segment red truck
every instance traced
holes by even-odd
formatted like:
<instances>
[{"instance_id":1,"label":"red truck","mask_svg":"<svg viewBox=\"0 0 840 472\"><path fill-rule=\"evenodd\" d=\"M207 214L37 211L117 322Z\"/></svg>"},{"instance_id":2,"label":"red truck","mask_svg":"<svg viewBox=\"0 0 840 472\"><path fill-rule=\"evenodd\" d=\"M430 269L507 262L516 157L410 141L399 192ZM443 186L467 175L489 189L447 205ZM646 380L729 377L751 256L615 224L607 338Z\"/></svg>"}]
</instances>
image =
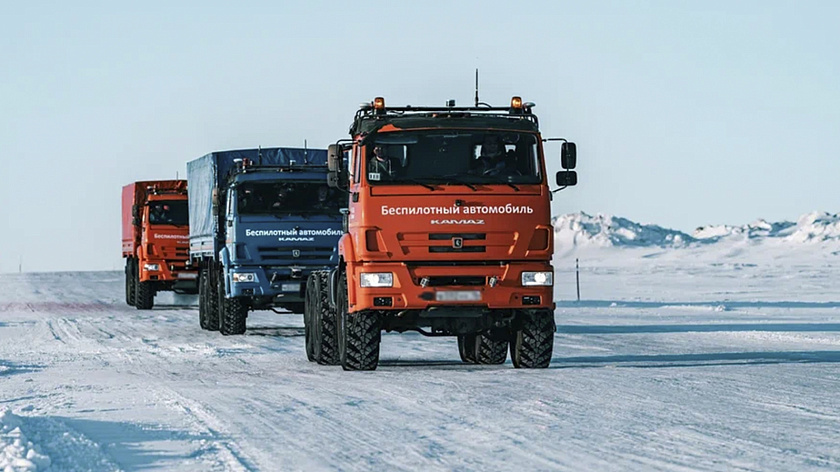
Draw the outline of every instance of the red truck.
<instances>
[{"instance_id":1,"label":"red truck","mask_svg":"<svg viewBox=\"0 0 840 472\"><path fill-rule=\"evenodd\" d=\"M349 199L336 269L312 272L307 284L305 317L307 358L322 364L341 364L345 370L373 370L378 366L381 331L416 331L427 336L457 336L460 357L465 363L504 364L508 351L516 368L546 368L552 358L555 326L553 287L553 231L550 218L550 190L543 142L561 140L560 171L556 175L557 190L577 184L575 144L561 138L542 138L533 104L512 96L510 107L493 107L477 102L474 107L456 107L452 101L443 107L386 107L381 96L357 110L350 137L328 147L329 184L347 191Z\"/></svg>"},{"instance_id":2,"label":"red truck","mask_svg":"<svg viewBox=\"0 0 840 472\"><path fill-rule=\"evenodd\" d=\"M157 291L173 291L177 293L197 293L197 270L189 266L189 224L186 180L162 180L158 181L139 181L124 186L122 190L122 254L125 259L125 292L127 305L143 310L152 309Z\"/></svg>"}]
</instances>

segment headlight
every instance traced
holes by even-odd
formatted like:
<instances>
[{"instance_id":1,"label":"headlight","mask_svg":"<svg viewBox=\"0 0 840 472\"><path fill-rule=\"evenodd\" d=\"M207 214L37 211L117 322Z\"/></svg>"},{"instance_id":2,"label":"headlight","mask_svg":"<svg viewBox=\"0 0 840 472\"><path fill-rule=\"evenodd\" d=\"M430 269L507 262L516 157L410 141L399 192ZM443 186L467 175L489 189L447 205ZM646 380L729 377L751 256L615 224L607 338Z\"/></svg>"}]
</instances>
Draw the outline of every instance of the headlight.
<instances>
[{"instance_id":1,"label":"headlight","mask_svg":"<svg viewBox=\"0 0 840 472\"><path fill-rule=\"evenodd\" d=\"M521 282L522 286L553 286L553 272L543 271L545 272L522 272L521 277Z\"/></svg>"},{"instance_id":2,"label":"headlight","mask_svg":"<svg viewBox=\"0 0 840 472\"><path fill-rule=\"evenodd\" d=\"M360 273L360 283L361 287L393 287L393 273Z\"/></svg>"},{"instance_id":3,"label":"headlight","mask_svg":"<svg viewBox=\"0 0 840 472\"><path fill-rule=\"evenodd\" d=\"M143 268L147 271L159 271L160 269L160 265L156 263L145 263Z\"/></svg>"},{"instance_id":4,"label":"headlight","mask_svg":"<svg viewBox=\"0 0 840 472\"><path fill-rule=\"evenodd\" d=\"M233 273L231 278L234 283L253 282L257 282L257 277L255 273Z\"/></svg>"}]
</instances>

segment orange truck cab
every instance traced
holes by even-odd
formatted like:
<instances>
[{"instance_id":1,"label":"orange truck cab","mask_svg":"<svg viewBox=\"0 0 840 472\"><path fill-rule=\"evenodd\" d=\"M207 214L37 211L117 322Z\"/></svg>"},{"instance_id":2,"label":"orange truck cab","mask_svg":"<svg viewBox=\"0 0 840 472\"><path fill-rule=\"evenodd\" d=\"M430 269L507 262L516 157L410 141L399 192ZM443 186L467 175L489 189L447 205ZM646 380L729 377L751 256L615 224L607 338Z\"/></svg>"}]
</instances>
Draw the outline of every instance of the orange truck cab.
<instances>
[{"instance_id":1,"label":"orange truck cab","mask_svg":"<svg viewBox=\"0 0 840 472\"><path fill-rule=\"evenodd\" d=\"M547 367L551 359L555 326L553 291L553 229L550 222L550 191L546 172L542 137L531 105L514 96L509 107L386 107L381 97L357 111L349 139L329 147L330 184L349 192L344 234L339 241L340 264L334 271L313 273L308 280L305 320L308 359L325 364L340 364L347 370L373 370L378 364L381 331L416 331L428 336L457 336L460 357L465 363L504 364L509 350L514 367ZM562 171L556 174L556 183L563 188L577 183L575 144L563 141L561 152Z\"/></svg>"},{"instance_id":2,"label":"orange truck cab","mask_svg":"<svg viewBox=\"0 0 840 472\"><path fill-rule=\"evenodd\" d=\"M122 254L125 259L125 281L126 303L139 309L152 309L157 291L174 291L178 293L197 293L197 270L189 266L188 246L189 242L187 180L138 181L122 188Z\"/></svg>"}]
</instances>

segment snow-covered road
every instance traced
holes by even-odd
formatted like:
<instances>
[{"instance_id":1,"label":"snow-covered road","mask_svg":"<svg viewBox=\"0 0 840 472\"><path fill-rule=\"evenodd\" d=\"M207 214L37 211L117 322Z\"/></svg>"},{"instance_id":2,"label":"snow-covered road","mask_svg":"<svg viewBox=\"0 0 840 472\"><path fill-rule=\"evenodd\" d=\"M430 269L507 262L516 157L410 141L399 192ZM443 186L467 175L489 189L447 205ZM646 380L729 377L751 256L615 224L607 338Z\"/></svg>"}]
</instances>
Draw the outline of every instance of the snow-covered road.
<instances>
[{"instance_id":1,"label":"snow-covered road","mask_svg":"<svg viewBox=\"0 0 840 472\"><path fill-rule=\"evenodd\" d=\"M25 470L52 463L50 470L330 470L840 470L840 274L837 262L710 264L694 258L690 263L654 254L622 260L594 260L582 273L585 302L559 301L554 358L550 369L530 371L504 366L468 366L459 361L454 339L384 334L381 365L376 372L347 372L306 362L300 315L251 314L246 336L226 337L200 330L192 301L161 294L155 311L141 312L122 304L122 273L110 272L0 275L0 452L0 471L6 460ZM557 299L569 299L574 293L573 259L558 261Z\"/></svg>"}]
</instances>

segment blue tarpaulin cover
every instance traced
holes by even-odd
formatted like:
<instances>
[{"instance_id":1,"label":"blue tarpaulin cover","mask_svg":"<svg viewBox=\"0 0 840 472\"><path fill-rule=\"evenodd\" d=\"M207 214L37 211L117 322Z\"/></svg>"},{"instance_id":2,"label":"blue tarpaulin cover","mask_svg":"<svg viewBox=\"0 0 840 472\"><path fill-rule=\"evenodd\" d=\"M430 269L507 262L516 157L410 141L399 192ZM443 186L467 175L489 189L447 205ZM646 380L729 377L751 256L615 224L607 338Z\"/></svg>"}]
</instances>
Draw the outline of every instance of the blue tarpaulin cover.
<instances>
[{"instance_id":1,"label":"blue tarpaulin cover","mask_svg":"<svg viewBox=\"0 0 840 472\"><path fill-rule=\"evenodd\" d=\"M286 166L291 165L300 166L304 165L327 166L327 151L322 149L284 148L265 148L260 150L256 149L223 151L210 153L187 163L188 196L189 200L190 246L191 253L213 251L215 245L213 241L215 226L215 219L212 212L213 189L224 186L230 171L234 168L236 159L250 159L254 165Z\"/></svg>"}]
</instances>

